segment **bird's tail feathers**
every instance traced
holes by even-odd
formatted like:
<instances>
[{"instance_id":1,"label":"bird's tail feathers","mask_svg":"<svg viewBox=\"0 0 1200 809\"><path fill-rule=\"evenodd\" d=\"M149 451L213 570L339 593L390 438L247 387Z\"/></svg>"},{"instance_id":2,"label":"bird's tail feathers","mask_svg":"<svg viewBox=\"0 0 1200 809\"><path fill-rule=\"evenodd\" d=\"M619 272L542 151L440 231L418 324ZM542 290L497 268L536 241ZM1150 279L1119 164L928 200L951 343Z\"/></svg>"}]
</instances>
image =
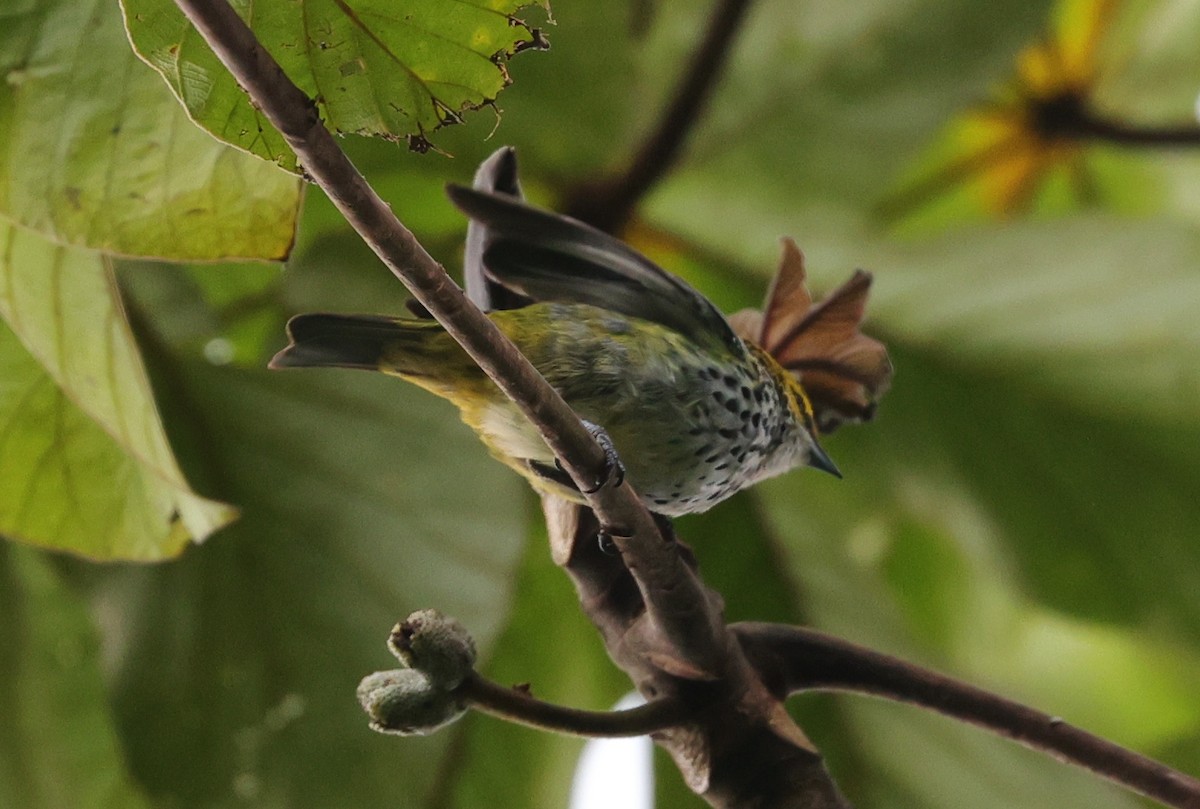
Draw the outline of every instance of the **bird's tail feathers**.
<instances>
[{"instance_id":1,"label":"bird's tail feathers","mask_svg":"<svg viewBox=\"0 0 1200 809\"><path fill-rule=\"evenodd\" d=\"M387 370L402 373L418 374L422 350L432 331L442 331L436 322L375 316L311 313L297 315L290 320L287 327L290 344L275 355L268 365L272 368L309 367L338 367L374 370ZM402 367L411 363L413 367Z\"/></svg>"}]
</instances>

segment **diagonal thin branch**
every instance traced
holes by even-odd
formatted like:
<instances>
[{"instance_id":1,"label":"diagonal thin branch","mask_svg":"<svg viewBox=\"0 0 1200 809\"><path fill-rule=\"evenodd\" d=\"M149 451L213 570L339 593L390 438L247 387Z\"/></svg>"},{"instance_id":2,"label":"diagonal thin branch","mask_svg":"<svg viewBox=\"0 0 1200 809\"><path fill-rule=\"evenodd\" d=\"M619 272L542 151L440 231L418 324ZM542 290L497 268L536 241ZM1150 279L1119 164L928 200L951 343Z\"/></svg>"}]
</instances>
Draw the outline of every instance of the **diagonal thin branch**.
<instances>
[{"instance_id":1,"label":"diagonal thin branch","mask_svg":"<svg viewBox=\"0 0 1200 809\"><path fill-rule=\"evenodd\" d=\"M913 704L980 727L1063 761L1083 768L1145 796L1177 809L1200 809L1200 781L1049 715L979 688L898 659L810 629L767 623L741 623L731 626L746 653L766 679L786 693L814 690L837 690L871 695Z\"/></svg>"},{"instance_id":2,"label":"diagonal thin branch","mask_svg":"<svg viewBox=\"0 0 1200 809\"><path fill-rule=\"evenodd\" d=\"M610 233L619 231L631 217L638 203L676 164L688 137L707 106L733 45L750 8L753 0L719 0L710 16L704 37L693 54L669 103L627 167L617 176L584 187L576 191L566 205L568 214Z\"/></svg>"},{"instance_id":3,"label":"diagonal thin branch","mask_svg":"<svg viewBox=\"0 0 1200 809\"><path fill-rule=\"evenodd\" d=\"M606 477L606 455L565 402L498 329L462 292L354 167L319 118L314 103L291 81L226 0L175 0L262 113L285 137L307 174L322 189L368 245L536 427L581 491L591 490ZM701 585L670 543L663 542L650 515L630 487L606 485L586 498L615 542L643 594L648 612L665 638L699 671L713 671L722 653L720 633L712 622L694 621L694 606L705 601Z\"/></svg>"}]
</instances>

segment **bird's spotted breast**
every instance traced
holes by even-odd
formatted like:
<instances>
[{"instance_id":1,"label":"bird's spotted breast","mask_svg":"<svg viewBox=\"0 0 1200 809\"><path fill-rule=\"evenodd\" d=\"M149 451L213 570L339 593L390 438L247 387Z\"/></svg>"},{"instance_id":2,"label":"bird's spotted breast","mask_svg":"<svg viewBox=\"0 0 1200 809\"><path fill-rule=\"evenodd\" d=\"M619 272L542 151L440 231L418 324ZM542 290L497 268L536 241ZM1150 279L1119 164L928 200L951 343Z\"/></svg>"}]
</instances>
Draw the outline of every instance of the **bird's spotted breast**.
<instances>
[{"instance_id":1,"label":"bird's spotted breast","mask_svg":"<svg viewBox=\"0 0 1200 809\"><path fill-rule=\"evenodd\" d=\"M687 369L681 381L688 390L687 406L678 425L660 438L650 437L636 450L644 454L648 448L666 461L659 469L631 470L629 477L650 509L669 515L677 515L707 508L762 478L783 471L792 464L780 465L778 457L791 438L790 415L781 391L768 373L755 373L757 366L725 366L701 363ZM658 473L665 468L674 471L664 479ZM662 442L663 447L646 446Z\"/></svg>"},{"instance_id":2,"label":"bird's spotted breast","mask_svg":"<svg viewBox=\"0 0 1200 809\"><path fill-rule=\"evenodd\" d=\"M789 404L788 394L768 364L753 350L732 351L694 344L669 329L590 307L552 304L504 313L503 327L580 416L606 430L626 468L626 479L651 510L670 516L703 511L762 478L786 471L804 460L803 430ZM553 465L553 458L539 436L506 398L495 397L480 405L464 407L464 416L494 452L521 472L527 461ZM537 318L553 318L555 328L540 328Z\"/></svg>"}]
</instances>

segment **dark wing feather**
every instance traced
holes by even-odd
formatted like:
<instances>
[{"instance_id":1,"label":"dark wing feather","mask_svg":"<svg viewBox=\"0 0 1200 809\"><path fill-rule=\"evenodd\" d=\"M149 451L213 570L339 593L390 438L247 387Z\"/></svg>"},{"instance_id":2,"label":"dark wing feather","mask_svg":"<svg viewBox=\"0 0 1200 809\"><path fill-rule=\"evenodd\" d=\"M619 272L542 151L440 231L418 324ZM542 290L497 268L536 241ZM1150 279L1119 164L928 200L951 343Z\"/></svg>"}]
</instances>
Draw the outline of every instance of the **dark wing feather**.
<instances>
[{"instance_id":1,"label":"dark wing feather","mask_svg":"<svg viewBox=\"0 0 1200 809\"><path fill-rule=\"evenodd\" d=\"M503 285L485 272L484 255L493 242L495 234L484 222L472 219L468 225L464 255L464 286L467 296L478 306L485 311L520 308L534 302L531 298ZM502 147L481 164L473 177L473 187L477 190L507 195L516 199L523 197L518 178L516 151L511 147Z\"/></svg>"},{"instance_id":2,"label":"dark wing feather","mask_svg":"<svg viewBox=\"0 0 1200 809\"><path fill-rule=\"evenodd\" d=\"M512 196L452 185L447 188L451 200L474 221L485 225L490 242L483 257L488 277L508 289L536 300L587 304L662 324L702 344L718 343L739 354L745 348L720 311L702 294L615 238L574 219L528 206Z\"/></svg>"}]
</instances>

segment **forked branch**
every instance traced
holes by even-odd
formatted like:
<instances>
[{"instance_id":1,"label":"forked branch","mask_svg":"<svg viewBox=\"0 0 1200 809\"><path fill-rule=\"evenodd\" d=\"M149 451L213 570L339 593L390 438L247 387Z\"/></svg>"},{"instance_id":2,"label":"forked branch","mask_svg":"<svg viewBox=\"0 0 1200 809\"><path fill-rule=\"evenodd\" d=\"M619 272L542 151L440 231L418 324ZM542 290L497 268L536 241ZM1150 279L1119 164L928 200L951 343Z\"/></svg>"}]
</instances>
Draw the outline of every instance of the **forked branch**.
<instances>
[{"instance_id":1,"label":"forked branch","mask_svg":"<svg viewBox=\"0 0 1200 809\"><path fill-rule=\"evenodd\" d=\"M827 775L819 754L782 709L782 696L793 687L846 688L925 705L1031 743L1053 736L1033 732L1038 723L1072 739L1072 744L1039 746L1177 807L1200 809L1200 791L1193 780L1155 764L1138 763L1128 778L1107 743L1050 721L1049 717L1009 703L1000 712L1014 722L995 717L999 699L933 674L915 672L884 656L793 628L761 629L762 625L740 625L735 636L722 620L720 596L704 586L677 545L665 539L630 487L604 486L587 498L592 511L548 498L545 505L557 559L574 579L584 608L601 631L611 655L650 699L665 698L650 713L676 705L706 706L677 725L667 721L657 737L672 753L692 788L717 807L757 806L838 809L848 807ZM606 455L568 406L493 324L466 297L358 173L321 122L312 101L290 81L225 0L175 0L258 107L286 138L306 171L389 268L532 421L581 491L590 490L606 468ZM613 537L621 556L604 556L592 540L602 525ZM1093 760L1069 751L1098 750ZM501 704L510 694L489 694Z\"/></svg>"}]
</instances>

